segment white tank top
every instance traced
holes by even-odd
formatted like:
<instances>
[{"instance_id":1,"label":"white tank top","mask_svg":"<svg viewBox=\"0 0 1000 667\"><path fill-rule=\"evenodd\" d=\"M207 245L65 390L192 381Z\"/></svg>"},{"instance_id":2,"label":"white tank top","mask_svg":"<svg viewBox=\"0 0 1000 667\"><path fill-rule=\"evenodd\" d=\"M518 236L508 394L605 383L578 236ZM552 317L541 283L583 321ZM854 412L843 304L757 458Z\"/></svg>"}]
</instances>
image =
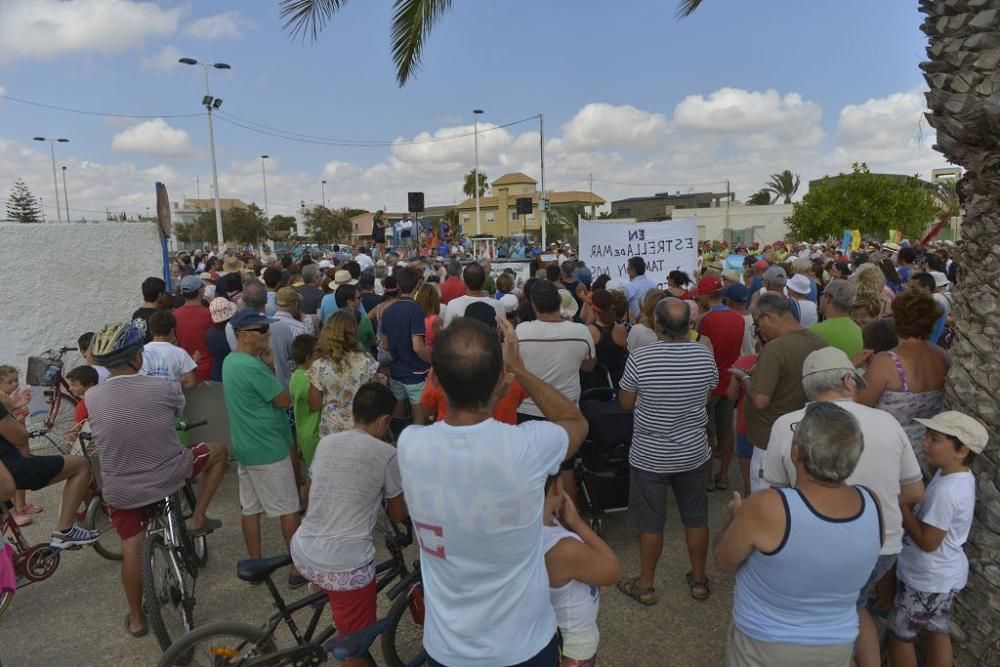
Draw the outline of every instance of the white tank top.
<instances>
[{"instance_id":1,"label":"white tank top","mask_svg":"<svg viewBox=\"0 0 1000 667\"><path fill-rule=\"evenodd\" d=\"M558 588L550 588L550 598L563 639L563 656L579 660L586 660L596 655L599 642L599 632L597 624L597 618L599 607L599 589L579 581L572 580ZM579 536L563 527L557 521L553 526L543 525L543 547L545 554L563 539L573 539L583 542Z\"/></svg>"}]
</instances>

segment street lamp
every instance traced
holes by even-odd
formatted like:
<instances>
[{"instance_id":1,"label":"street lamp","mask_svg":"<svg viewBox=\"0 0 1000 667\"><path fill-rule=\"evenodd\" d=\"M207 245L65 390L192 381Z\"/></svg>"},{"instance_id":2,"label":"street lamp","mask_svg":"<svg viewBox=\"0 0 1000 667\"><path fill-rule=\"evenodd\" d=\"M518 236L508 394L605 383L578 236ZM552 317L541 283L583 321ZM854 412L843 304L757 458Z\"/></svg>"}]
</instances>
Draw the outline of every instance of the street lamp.
<instances>
[{"instance_id":1,"label":"street lamp","mask_svg":"<svg viewBox=\"0 0 1000 667\"><path fill-rule=\"evenodd\" d=\"M55 138L55 139L38 136L32 138L36 141L44 142L48 141L50 145L52 161L52 169L54 186L56 199L57 221L61 222L61 213L58 196L58 183L54 147L54 143L67 143L70 141L65 138Z\"/></svg>"},{"instance_id":2,"label":"street lamp","mask_svg":"<svg viewBox=\"0 0 1000 667\"><path fill-rule=\"evenodd\" d=\"M266 177L265 160L269 159L269 155L265 154L260 156L262 167L262 175L264 198L264 204L265 218L269 223L269 214L266 181Z\"/></svg>"},{"instance_id":3,"label":"street lamp","mask_svg":"<svg viewBox=\"0 0 1000 667\"><path fill-rule=\"evenodd\" d=\"M326 208L325 187L327 181L322 179L321 184L321 198L323 207Z\"/></svg>"},{"instance_id":4,"label":"street lamp","mask_svg":"<svg viewBox=\"0 0 1000 667\"><path fill-rule=\"evenodd\" d=\"M209 66L216 69L228 70L232 67L225 63L203 63L191 58L180 58L179 63L187 65L201 65L204 70L206 93L202 101L207 111L213 174L214 196L214 205L218 242L220 249L224 242L223 236L221 206L219 195L217 165L212 115L212 111L220 108L223 102L222 98L212 98L209 88L208 70Z\"/></svg>"},{"instance_id":5,"label":"street lamp","mask_svg":"<svg viewBox=\"0 0 1000 667\"><path fill-rule=\"evenodd\" d=\"M61 166L63 181L64 205L65 205L67 217L67 222L71 222L71 218L68 203L68 196L66 182L66 174L67 168L64 164L63 166Z\"/></svg>"},{"instance_id":6,"label":"street lamp","mask_svg":"<svg viewBox=\"0 0 1000 667\"><path fill-rule=\"evenodd\" d=\"M478 146L478 116L484 113L482 109L473 109L474 119L474 135L475 157L474 186L474 191L476 207L476 234L480 235L480 205L479 169Z\"/></svg>"}]
</instances>

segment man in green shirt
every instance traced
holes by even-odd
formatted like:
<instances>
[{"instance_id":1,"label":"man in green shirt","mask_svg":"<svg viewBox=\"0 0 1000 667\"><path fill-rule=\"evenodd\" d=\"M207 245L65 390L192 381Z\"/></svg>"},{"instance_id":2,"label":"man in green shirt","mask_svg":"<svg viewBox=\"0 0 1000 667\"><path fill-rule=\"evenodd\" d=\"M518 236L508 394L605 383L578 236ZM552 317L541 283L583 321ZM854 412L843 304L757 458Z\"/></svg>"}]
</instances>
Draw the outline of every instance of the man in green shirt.
<instances>
[{"instance_id":1,"label":"man in green shirt","mask_svg":"<svg viewBox=\"0 0 1000 667\"><path fill-rule=\"evenodd\" d=\"M301 505L291 457L292 438L287 410L291 405L290 395L274 374L269 338L270 320L263 313L243 309L229 320L237 339L237 346L226 358L223 365L223 388L231 432L233 456L237 460L241 514L241 524L248 555L255 559L261 558L260 518L262 513L270 517L280 517L281 530L287 546L300 523L299 512ZM305 579L293 568L287 582L292 588L304 585Z\"/></svg>"},{"instance_id":2,"label":"man in green shirt","mask_svg":"<svg viewBox=\"0 0 1000 667\"><path fill-rule=\"evenodd\" d=\"M354 316L358 322L358 338L362 348L366 352L371 354L373 350L375 334L370 319L363 314L359 317L361 306L361 296L359 288L355 285L345 284L337 288L335 295L335 301L339 310L349 310Z\"/></svg>"},{"instance_id":3,"label":"man in green shirt","mask_svg":"<svg viewBox=\"0 0 1000 667\"><path fill-rule=\"evenodd\" d=\"M825 288L819 302L819 309L824 317L823 321L810 327L812 331L825 341L827 345L838 348L845 352L849 358L854 359L863 348L862 330L850 317L856 294L856 286L848 280L838 279L830 282Z\"/></svg>"}]
</instances>

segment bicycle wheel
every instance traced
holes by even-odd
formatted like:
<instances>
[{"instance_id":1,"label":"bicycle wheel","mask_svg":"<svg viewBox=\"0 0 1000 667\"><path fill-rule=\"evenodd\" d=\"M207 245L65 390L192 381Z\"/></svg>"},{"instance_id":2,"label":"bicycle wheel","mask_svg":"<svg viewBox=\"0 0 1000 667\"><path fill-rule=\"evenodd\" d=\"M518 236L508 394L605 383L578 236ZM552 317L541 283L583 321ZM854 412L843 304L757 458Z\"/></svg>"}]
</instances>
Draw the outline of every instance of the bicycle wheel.
<instances>
[{"instance_id":1,"label":"bicycle wheel","mask_svg":"<svg viewBox=\"0 0 1000 667\"><path fill-rule=\"evenodd\" d=\"M249 658L263 656L276 650L273 638L267 635L262 629L245 623L222 621L211 623L188 632L168 648L158 663L158 667L192 666L197 667L222 667L226 665L236 665Z\"/></svg>"},{"instance_id":2,"label":"bicycle wheel","mask_svg":"<svg viewBox=\"0 0 1000 667\"><path fill-rule=\"evenodd\" d=\"M101 496L97 495L89 501L84 521L84 529L100 531L102 538L92 545L95 551L105 559L116 561L122 561L121 541L111 522L106 504Z\"/></svg>"},{"instance_id":3,"label":"bicycle wheel","mask_svg":"<svg viewBox=\"0 0 1000 667\"><path fill-rule=\"evenodd\" d=\"M196 496L193 489L190 484L185 484L180 495L181 501L181 512L183 519L188 519L193 513L197 500ZM208 547L207 536L203 535L191 539L196 563L200 567L205 567L208 561Z\"/></svg>"},{"instance_id":4,"label":"bicycle wheel","mask_svg":"<svg viewBox=\"0 0 1000 667\"><path fill-rule=\"evenodd\" d=\"M34 455L49 455L79 453L77 444L71 442L68 448L64 444L64 440L67 434L75 425L75 411L78 400L69 394L54 387L52 391L58 393L53 395L48 414L40 416L41 425L35 421L34 425L46 427L46 434L32 439L29 445L30 452Z\"/></svg>"},{"instance_id":5,"label":"bicycle wheel","mask_svg":"<svg viewBox=\"0 0 1000 667\"><path fill-rule=\"evenodd\" d=\"M184 580L187 576L185 564L169 545L165 543L160 532L146 535L143 545L142 556L143 602L147 620L162 650L166 651L175 640L193 628L192 605Z\"/></svg>"},{"instance_id":6,"label":"bicycle wheel","mask_svg":"<svg viewBox=\"0 0 1000 667\"><path fill-rule=\"evenodd\" d=\"M13 599L14 594L13 590L8 592L0 593L0 617L2 617L5 612L11 604Z\"/></svg>"},{"instance_id":7,"label":"bicycle wheel","mask_svg":"<svg viewBox=\"0 0 1000 667\"><path fill-rule=\"evenodd\" d=\"M417 582L393 601L387 616L393 619L391 627L382 635L381 642L383 660L388 667L405 667L416 659L423 651L422 643L424 610L423 592L421 583Z\"/></svg>"}]
</instances>

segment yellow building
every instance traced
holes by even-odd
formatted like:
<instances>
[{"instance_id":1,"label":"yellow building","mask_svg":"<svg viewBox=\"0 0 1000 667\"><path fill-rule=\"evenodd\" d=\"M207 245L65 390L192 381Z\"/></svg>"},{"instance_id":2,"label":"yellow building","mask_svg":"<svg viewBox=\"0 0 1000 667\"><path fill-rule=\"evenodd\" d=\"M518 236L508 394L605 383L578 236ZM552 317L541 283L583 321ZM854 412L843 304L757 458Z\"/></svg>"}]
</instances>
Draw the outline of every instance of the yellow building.
<instances>
[{"instance_id":1,"label":"yellow building","mask_svg":"<svg viewBox=\"0 0 1000 667\"><path fill-rule=\"evenodd\" d=\"M540 214L538 209L541 193L536 189L537 181L526 174L516 172L503 175L492 183L492 195L480 198L480 216L479 233L497 237L506 237L524 232L540 235ZM578 191L547 191L546 195L551 207L562 205L600 206L606 203L604 199L590 192ZM469 198L456 206L463 232L470 236L477 234L475 198ZM522 216L517 215L516 199L529 196L532 200L532 213Z\"/></svg>"}]
</instances>

